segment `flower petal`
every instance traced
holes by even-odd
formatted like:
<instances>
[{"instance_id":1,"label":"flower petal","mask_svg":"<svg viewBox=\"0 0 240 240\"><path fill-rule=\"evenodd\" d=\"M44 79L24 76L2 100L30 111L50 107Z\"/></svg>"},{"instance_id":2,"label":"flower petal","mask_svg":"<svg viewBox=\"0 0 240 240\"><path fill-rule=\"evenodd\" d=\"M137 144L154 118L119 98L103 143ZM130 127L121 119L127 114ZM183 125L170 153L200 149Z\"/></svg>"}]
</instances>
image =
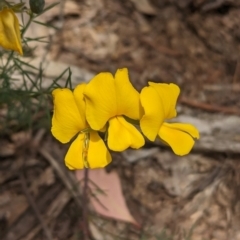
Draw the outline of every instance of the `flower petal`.
<instances>
[{"instance_id":1,"label":"flower petal","mask_svg":"<svg viewBox=\"0 0 240 240\"><path fill-rule=\"evenodd\" d=\"M177 124L175 127L173 122L173 124L163 123L159 131L159 137L165 142L170 145L170 146L176 155L180 155L181 156L185 155L189 153L193 146L195 141L191 135L198 137L197 131L192 125L188 124Z\"/></svg>"},{"instance_id":2,"label":"flower petal","mask_svg":"<svg viewBox=\"0 0 240 240\"><path fill-rule=\"evenodd\" d=\"M75 140L72 143L65 157L65 163L67 167L71 170L78 169L83 169L84 167L84 163L82 158L83 146L84 134L79 134Z\"/></svg>"},{"instance_id":3,"label":"flower petal","mask_svg":"<svg viewBox=\"0 0 240 240\"><path fill-rule=\"evenodd\" d=\"M11 9L3 9L0 13L0 44L3 48L12 50L16 51L20 54L23 55L22 47L21 44L21 40L19 23L18 19L15 14Z\"/></svg>"},{"instance_id":4,"label":"flower petal","mask_svg":"<svg viewBox=\"0 0 240 240\"><path fill-rule=\"evenodd\" d=\"M192 124L186 123L164 123L164 125L175 129L178 130L183 131L189 134L194 138L199 139L200 135L198 129L194 126Z\"/></svg>"},{"instance_id":5,"label":"flower petal","mask_svg":"<svg viewBox=\"0 0 240 240\"><path fill-rule=\"evenodd\" d=\"M140 104L139 93L133 86L129 80L128 72L127 68L122 68L124 69L118 69L115 75L115 82L117 101L117 115L124 115L128 117L136 120L140 119L140 113L141 115L140 108Z\"/></svg>"},{"instance_id":6,"label":"flower petal","mask_svg":"<svg viewBox=\"0 0 240 240\"><path fill-rule=\"evenodd\" d=\"M103 128L106 123L111 117L116 116L117 112L117 107L116 92L115 88L114 79L111 73L101 73L96 76L89 82L85 88L84 93L86 104L86 117L88 122L92 129L99 130Z\"/></svg>"},{"instance_id":7,"label":"flower petal","mask_svg":"<svg viewBox=\"0 0 240 240\"><path fill-rule=\"evenodd\" d=\"M145 142L145 141L142 135L133 125L129 123L122 117L114 117L109 120L108 137L108 145L111 150L116 151L123 151L129 147L131 147L137 149L143 146Z\"/></svg>"},{"instance_id":8,"label":"flower petal","mask_svg":"<svg viewBox=\"0 0 240 240\"><path fill-rule=\"evenodd\" d=\"M162 102L157 92L154 87L148 86L150 87L144 87L141 92L140 94L140 98L142 106L144 110L144 114L142 118L140 120L140 127L143 133L149 140L154 141L158 133L160 127L164 121L164 110L162 104Z\"/></svg>"},{"instance_id":9,"label":"flower petal","mask_svg":"<svg viewBox=\"0 0 240 240\"><path fill-rule=\"evenodd\" d=\"M104 142L96 131L91 131L90 134L90 139L88 153L88 159L89 167L92 168L102 168L109 164L112 160L111 156Z\"/></svg>"},{"instance_id":10,"label":"flower petal","mask_svg":"<svg viewBox=\"0 0 240 240\"><path fill-rule=\"evenodd\" d=\"M85 129L88 126L86 118L86 105L84 97L83 92L86 86L86 83L82 83L78 85L77 85L73 92L75 101L79 111L82 123Z\"/></svg>"},{"instance_id":11,"label":"flower petal","mask_svg":"<svg viewBox=\"0 0 240 240\"><path fill-rule=\"evenodd\" d=\"M90 168L102 168L109 164L112 160L111 156L104 142L96 131L91 131L90 134L89 147L87 153L87 160ZM79 134L75 140L74 140L69 149L65 157L65 163L67 167L71 170L78 169L83 169L84 167L83 154L84 148L83 150L85 134Z\"/></svg>"},{"instance_id":12,"label":"flower petal","mask_svg":"<svg viewBox=\"0 0 240 240\"><path fill-rule=\"evenodd\" d=\"M177 113L175 107L176 109L176 104L178 96L179 96L180 90L178 86L172 83L170 84L157 83L149 82L149 85L153 87L158 93L160 97L164 111L164 118L166 119L170 119L174 117L176 117Z\"/></svg>"},{"instance_id":13,"label":"flower petal","mask_svg":"<svg viewBox=\"0 0 240 240\"><path fill-rule=\"evenodd\" d=\"M59 140L60 142L65 143L69 142L73 136L75 136L79 131L83 130L85 126L84 125L74 98L74 96L71 90L65 88L63 89L56 89L52 92L54 105L54 111L52 119L52 129L51 129L53 136Z\"/></svg>"}]
</instances>

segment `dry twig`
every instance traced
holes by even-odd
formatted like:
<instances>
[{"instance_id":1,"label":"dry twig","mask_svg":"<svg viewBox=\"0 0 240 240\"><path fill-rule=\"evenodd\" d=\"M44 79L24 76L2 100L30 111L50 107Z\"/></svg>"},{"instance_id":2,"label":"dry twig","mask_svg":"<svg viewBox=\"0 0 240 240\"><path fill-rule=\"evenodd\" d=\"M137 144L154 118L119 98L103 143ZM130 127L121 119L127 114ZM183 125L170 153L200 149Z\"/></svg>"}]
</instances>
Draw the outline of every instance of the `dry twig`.
<instances>
[{"instance_id":1,"label":"dry twig","mask_svg":"<svg viewBox=\"0 0 240 240\"><path fill-rule=\"evenodd\" d=\"M68 190L72 196L78 206L81 208L82 206L79 196L80 196L80 193L78 191L78 187L72 183L69 177L67 176L58 162L45 148L40 148L39 151L40 154L47 160L57 173L65 186Z\"/></svg>"},{"instance_id":2,"label":"dry twig","mask_svg":"<svg viewBox=\"0 0 240 240\"><path fill-rule=\"evenodd\" d=\"M204 103L192 100L193 99L189 99L182 97L181 97L179 101L183 104L196 108L198 108L206 111L215 112L219 112L223 113L228 114L240 115L240 112L238 108L234 108L224 107L216 105L208 104L209 103Z\"/></svg>"},{"instance_id":3,"label":"dry twig","mask_svg":"<svg viewBox=\"0 0 240 240\"><path fill-rule=\"evenodd\" d=\"M20 172L19 175L19 179L20 179L23 191L26 196L26 197L36 216L39 221L42 228L48 240L53 240L52 235L50 231L46 225L43 219L43 218L40 213L36 204L28 190L25 178L24 177L22 172Z\"/></svg>"},{"instance_id":4,"label":"dry twig","mask_svg":"<svg viewBox=\"0 0 240 240\"><path fill-rule=\"evenodd\" d=\"M89 235L88 220L88 168L85 168L84 171L84 177L83 196L83 226L83 230L84 240L88 240L89 239Z\"/></svg>"},{"instance_id":5,"label":"dry twig","mask_svg":"<svg viewBox=\"0 0 240 240\"><path fill-rule=\"evenodd\" d=\"M70 195L68 191L64 189L60 192L52 203L48 210L47 214L44 215L44 217L46 224L48 224L52 222L54 218L57 218L63 209L70 200L71 199ZM36 226L36 227L32 229L30 233L27 233L29 234L20 240L30 240L35 239L35 237L39 232L41 229L41 227L40 226Z\"/></svg>"}]
</instances>

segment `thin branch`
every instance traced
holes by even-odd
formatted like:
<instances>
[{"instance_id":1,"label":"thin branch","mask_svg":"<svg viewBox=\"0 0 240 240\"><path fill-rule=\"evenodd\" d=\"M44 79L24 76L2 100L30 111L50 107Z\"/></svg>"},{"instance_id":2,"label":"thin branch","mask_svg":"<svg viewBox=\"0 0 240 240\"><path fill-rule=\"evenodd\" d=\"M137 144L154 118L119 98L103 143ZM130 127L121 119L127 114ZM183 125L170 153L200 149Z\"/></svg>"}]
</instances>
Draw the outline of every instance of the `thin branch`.
<instances>
[{"instance_id":1,"label":"thin branch","mask_svg":"<svg viewBox=\"0 0 240 240\"><path fill-rule=\"evenodd\" d=\"M27 187L26 181L23 175L24 174L20 172L19 174L19 178L22 186L22 188L27 199L34 212L36 215L37 219L38 219L41 226L45 234L47 239L49 240L53 240L53 239L52 235L50 231L46 225L43 219L43 218L40 213L37 206L30 193Z\"/></svg>"},{"instance_id":2,"label":"thin branch","mask_svg":"<svg viewBox=\"0 0 240 240\"><path fill-rule=\"evenodd\" d=\"M89 236L88 221L88 175L89 171L88 168L85 168L84 171L84 178L83 195L83 222L83 234L84 240L89 240Z\"/></svg>"},{"instance_id":3,"label":"thin branch","mask_svg":"<svg viewBox=\"0 0 240 240\"><path fill-rule=\"evenodd\" d=\"M78 207L80 208L82 207L80 199L80 194L78 191L77 185L75 185L71 182L70 177L71 176L67 176L64 171L61 167L57 160L43 147L39 149L38 150L38 151L50 164L56 172L62 181L65 186L68 190L69 191Z\"/></svg>"},{"instance_id":4,"label":"thin branch","mask_svg":"<svg viewBox=\"0 0 240 240\"><path fill-rule=\"evenodd\" d=\"M206 111L213 112L218 112L226 114L229 114L240 115L240 110L236 107L227 107L216 105L206 103L195 101L191 99L186 99L188 98L181 97L179 100L180 103L196 108L198 108Z\"/></svg>"}]
</instances>

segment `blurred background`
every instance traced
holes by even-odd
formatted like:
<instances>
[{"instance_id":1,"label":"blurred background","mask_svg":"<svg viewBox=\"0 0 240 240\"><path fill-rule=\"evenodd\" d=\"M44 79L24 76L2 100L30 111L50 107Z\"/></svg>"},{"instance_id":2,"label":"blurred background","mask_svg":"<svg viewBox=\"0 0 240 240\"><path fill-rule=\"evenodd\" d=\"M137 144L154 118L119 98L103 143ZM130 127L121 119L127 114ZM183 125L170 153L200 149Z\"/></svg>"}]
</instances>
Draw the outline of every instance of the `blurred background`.
<instances>
[{"instance_id":1,"label":"blurred background","mask_svg":"<svg viewBox=\"0 0 240 240\"><path fill-rule=\"evenodd\" d=\"M96 224L90 228L94 239L159 240L236 240L240 239L240 70L239 54L240 48L240 0L81 0L61 0L57 6L39 16L36 20L52 27L32 23L25 36L31 38L47 36L46 42L29 42L29 46L24 49L25 55L21 60L28 61L37 68L42 62L43 73L42 84L46 87L66 69L71 68L73 86L82 81L88 82L95 74L105 71L115 72L118 68L127 67L133 84L139 91L149 81L179 84L181 91L177 107L178 115L176 121L193 123L199 129L201 137L190 154L184 157L176 157L170 149L159 142L153 143L147 142L145 147L138 151L128 150L123 153L113 153L113 161L107 168L107 172L116 171L120 179L125 200L131 214L141 227L136 227L131 224L91 214L91 218ZM65 168L63 159L68 146L59 144L50 134L51 110L46 118L44 105L33 113L31 127L10 128L7 132L0 126L1 135L0 144L0 240L38 240L42 239L71 240L83 239L81 233L82 206L74 175ZM66 82L67 76L62 75L59 84ZM46 104L46 109L51 109L51 97ZM46 0L46 7L56 1ZM6 110L3 106L0 112L3 116ZM45 237L50 230L52 237Z\"/></svg>"}]
</instances>

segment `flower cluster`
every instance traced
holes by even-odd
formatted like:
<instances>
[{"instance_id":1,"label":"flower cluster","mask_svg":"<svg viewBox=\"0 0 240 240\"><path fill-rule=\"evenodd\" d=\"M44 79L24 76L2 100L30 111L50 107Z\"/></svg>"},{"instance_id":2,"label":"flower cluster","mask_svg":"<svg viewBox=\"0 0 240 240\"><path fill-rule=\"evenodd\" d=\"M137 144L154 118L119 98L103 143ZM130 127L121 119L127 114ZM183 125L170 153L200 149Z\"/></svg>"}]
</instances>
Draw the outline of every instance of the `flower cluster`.
<instances>
[{"instance_id":1,"label":"flower cluster","mask_svg":"<svg viewBox=\"0 0 240 240\"><path fill-rule=\"evenodd\" d=\"M22 55L23 53L21 43L21 38L19 24L18 18L16 16L14 12L11 8L5 7L0 11L0 46L6 49L15 51Z\"/></svg>"},{"instance_id":2,"label":"flower cluster","mask_svg":"<svg viewBox=\"0 0 240 240\"><path fill-rule=\"evenodd\" d=\"M144 87L140 93L134 88L129 80L128 74L128 70L126 68L117 70L115 76L108 72L104 72L97 75L87 84L84 83L80 84L72 91L66 88L58 89L53 90L54 110L52 121L52 135L64 144L72 140L71 145L65 157L65 163L69 169L81 169L85 167L94 168L99 168L104 167L111 162L111 156L108 149L115 151L123 151L129 147L137 149L143 146L145 142L144 136L153 142L158 137L165 143L171 147L174 153L181 156L189 153L194 144L194 138L199 139L199 132L193 125L185 123L168 123L167 120L174 118L177 114L175 107L180 90L178 86L174 84L166 84L149 82L149 86ZM105 133L106 146L102 138L100 137L99 132Z\"/></svg>"}]
</instances>

